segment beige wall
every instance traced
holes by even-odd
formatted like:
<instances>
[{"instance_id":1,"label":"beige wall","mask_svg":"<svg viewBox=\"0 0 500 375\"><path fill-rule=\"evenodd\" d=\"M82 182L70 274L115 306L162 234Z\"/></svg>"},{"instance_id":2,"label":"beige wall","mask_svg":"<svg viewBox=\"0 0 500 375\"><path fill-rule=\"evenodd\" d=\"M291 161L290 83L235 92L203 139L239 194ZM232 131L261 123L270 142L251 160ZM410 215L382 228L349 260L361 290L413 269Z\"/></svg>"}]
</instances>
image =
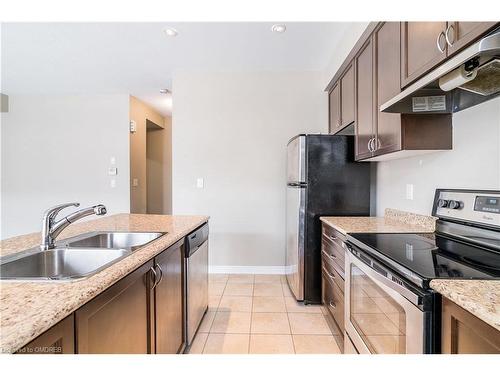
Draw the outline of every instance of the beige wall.
<instances>
[{"instance_id":1,"label":"beige wall","mask_svg":"<svg viewBox=\"0 0 500 375\"><path fill-rule=\"evenodd\" d=\"M382 162L377 162L377 215L383 215L384 209L388 207L427 215L431 214L434 194L436 188L490 189L500 190L500 97L481 104L453 114L453 149L421 156ZM406 199L406 184L414 184L414 200Z\"/></svg>"},{"instance_id":2,"label":"beige wall","mask_svg":"<svg viewBox=\"0 0 500 375\"><path fill-rule=\"evenodd\" d=\"M137 129L135 133L130 133L130 209L131 213L147 213L147 167L146 148L147 144L146 135L146 120L148 119L159 125L164 126L164 118L145 103L130 95L130 120L136 122ZM134 178L138 179L138 186L132 186Z\"/></svg>"},{"instance_id":3,"label":"beige wall","mask_svg":"<svg viewBox=\"0 0 500 375\"><path fill-rule=\"evenodd\" d=\"M1 113L1 192L2 214L1 237L6 238L40 230L42 214L48 207L67 202L81 202L81 208L101 203L107 207L108 215L129 212L130 193L129 184L129 135L127 129L129 114L129 96L120 94L107 95L9 95L10 107L8 113ZM117 176L109 176L107 172L113 158L118 171Z\"/></svg>"},{"instance_id":4,"label":"beige wall","mask_svg":"<svg viewBox=\"0 0 500 375\"><path fill-rule=\"evenodd\" d=\"M195 214L210 215L210 265L213 271L270 272L283 272L285 260L285 238L286 144L290 138L300 133L327 132L327 104L320 73L310 72L265 72L227 73L179 72L174 76L173 85L173 209L174 214ZM197 188L197 178L204 178L204 188Z\"/></svg>"},{"instance_id":5,"label":"beige wall","mask_svg":"<svg viewBox=\"0 0 500 375\"><path fill-rule=\"evenodd\" d=\"M147 212L151 214L172 214L172 208L171 172L172 168L171 136L171 117L165 117L163 130L147 130L146 142L147 172Z\"/></svg>"}]
</instances>

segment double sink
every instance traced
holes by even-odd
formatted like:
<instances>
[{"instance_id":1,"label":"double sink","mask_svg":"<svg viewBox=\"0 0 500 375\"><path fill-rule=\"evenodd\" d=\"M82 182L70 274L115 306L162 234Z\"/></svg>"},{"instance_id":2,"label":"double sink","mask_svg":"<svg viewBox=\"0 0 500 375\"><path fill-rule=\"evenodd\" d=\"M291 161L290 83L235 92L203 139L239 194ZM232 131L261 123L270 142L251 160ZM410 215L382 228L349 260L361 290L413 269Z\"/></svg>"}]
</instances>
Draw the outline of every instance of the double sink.
<instances>
[{"instance_id":1,"label":"double sink","mask_svg":"<svg viewBox=\"0 0 500 375\"><path fill-rule=\"evenodd\" d=\"M106 268L131 254L139 248L162 236L166 232L91 232L56 242L56 248L46 250L42 250L38 247L10 256L3 257L0 261L0 279L5 280L70 280L88 277Z\"/></svg>"}]
</instances>

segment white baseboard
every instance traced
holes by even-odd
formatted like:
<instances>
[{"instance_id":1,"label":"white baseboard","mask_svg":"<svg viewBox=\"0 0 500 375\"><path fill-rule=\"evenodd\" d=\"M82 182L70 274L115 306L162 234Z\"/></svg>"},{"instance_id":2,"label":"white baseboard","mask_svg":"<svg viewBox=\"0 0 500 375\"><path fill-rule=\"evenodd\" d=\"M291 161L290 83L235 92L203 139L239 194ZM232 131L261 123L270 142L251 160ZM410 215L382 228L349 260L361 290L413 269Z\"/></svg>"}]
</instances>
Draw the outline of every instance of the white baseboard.
<instances>
[{"instance_id":1,"label":"white baseboard","mask_svg":"<svg viewBox=\"0 0 500 375\"><path fill-rule=\"evenodd\" d=\"M286 266L215 266L209 265L209 273L218 274L218 273L233 274L276 274L285 275Z\"/></svg>"}]
</instances>

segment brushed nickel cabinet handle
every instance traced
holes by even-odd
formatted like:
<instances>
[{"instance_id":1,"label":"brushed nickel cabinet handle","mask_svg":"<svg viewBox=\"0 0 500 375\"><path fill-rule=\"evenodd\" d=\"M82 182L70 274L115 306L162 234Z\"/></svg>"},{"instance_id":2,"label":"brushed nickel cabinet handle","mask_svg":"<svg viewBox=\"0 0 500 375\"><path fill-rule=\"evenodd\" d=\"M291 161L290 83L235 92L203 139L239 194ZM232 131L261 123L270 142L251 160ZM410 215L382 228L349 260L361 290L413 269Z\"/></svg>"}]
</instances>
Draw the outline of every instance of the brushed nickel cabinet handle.
<instances>
[{"instance_id":1,"label":"brushed nickel cabinet handle","mask_svg":"<svg viewBox=\"0 0 500 375\"><path fill-rule=\"evenodd\" d=\"M446 52L445 51L446 45L446 36L444 31L441 31L438 35L436 42L438 50L442 53ZM443 47L441 47L441 40L444 36L445 42L445 46Z\"/></svg>"},{"instance_id":2,"label":"brushed nickel cabinet handle","mask_svg":"<svg viewBox=\"0 0 500 375\"><path fill-rule=\"evenodd\" d=\"M327 276L333 280L335 279L335 276L327 271L323 266L323 268L324 272L328 275Z\"/></svg>"},{"instance_id":3,"label":"brushed nickel cabinet handle","mask_svg":"<svg viewBox=\"0 0 500 375\"><path fill-rule=\"evenodd\" d=\"M153 275L153 279L154 281L152 286L151 289L154 289L156 287L157 283L157 274L153 266L152 268L151 266L150 271L151 271Z\"/></svg>"},{"instance_id":4,"label":"brushed nickel cabinet handle","mask_svg":"<svg viewBox=\"0 0 500 375\"><path fill-rule=\"evenodd\" d=\"M329 258L334 260L338 258L336 256L332 254L328 254L325 250L322 250L322 253Z\"/></svg>"},{"instance_id":5,"label":"brushed nickel cabinet handle","mask_svg":"<svg viewBox=\"0 0 500 375\"><path fill-rule=\"evenodd\" d=\"M329 305L331 308L336 309L336 305L331 301L330 300Z\"/></svg>"},{"instance_id":6,"label":"brushed nickel cabinet handle","mask_svg":"<svg viewBox=\"0 0 500 375\"><path fill-rule=\"evenodd\" d=\"M160 284L163 279L163 272L161 266L157 264L155 267L159 271L159 275L160 275L159 279L156 285L155 286L155 287Z\"/></svg>"},{"instance_id":7,"label":"brushed nickel cabinet handle","mask_svg":"<svg viewBox=\"0 0 500 375\"><path fill-rule=\"evenodd\" d=\"M455 30L453 24L450 24L447 28L445 34L445 39L448 45L448 46L452 47L455 41ZM453 36L453 40L451 42L449 34L451 30Z\"/></svg>"},{"instance_id":8,"label":"brushed nickel cabinet handle","mask_svg":"<svg viewBox=\"0 0 500 375\"><path fill-rule=\"evenodd\" d=\"M367 147L370 152L373 152L371 147L372 137L368 142Z\"/></svg>"}]
</instances>

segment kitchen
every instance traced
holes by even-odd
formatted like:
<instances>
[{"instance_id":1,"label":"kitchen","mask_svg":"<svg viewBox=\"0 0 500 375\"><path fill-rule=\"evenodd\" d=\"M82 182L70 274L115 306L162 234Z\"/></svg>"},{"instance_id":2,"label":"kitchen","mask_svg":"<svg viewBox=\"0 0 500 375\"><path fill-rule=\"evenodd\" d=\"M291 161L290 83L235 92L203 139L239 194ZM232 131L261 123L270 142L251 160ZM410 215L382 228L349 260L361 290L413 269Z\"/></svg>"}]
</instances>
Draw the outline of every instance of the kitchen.
<instances>
[{"instance_id":1,"label":"kitchen","mask_svg":"<svg viewBox=\"0 0 500 375\"><path fill-rule=\"evenodd\" d=\"M10 353L197 354L355 354L500 353L499 283L500 181L499 22L423 22L392 21L388 22L184 23L2 24L2 134L1 351ZM137 67L148 48L159 54L146 64L151 75ZM108 47L121 36L139 52L128 56L129 45ZM154 135L160 136L162 156L153 158ZM189 52L190 62L174 55ZM192 63L206 57L203 69ZM210 33L210 41L195 39ZM170 58L171 66L160 68Z\"/></svg>"}]
</instances>

